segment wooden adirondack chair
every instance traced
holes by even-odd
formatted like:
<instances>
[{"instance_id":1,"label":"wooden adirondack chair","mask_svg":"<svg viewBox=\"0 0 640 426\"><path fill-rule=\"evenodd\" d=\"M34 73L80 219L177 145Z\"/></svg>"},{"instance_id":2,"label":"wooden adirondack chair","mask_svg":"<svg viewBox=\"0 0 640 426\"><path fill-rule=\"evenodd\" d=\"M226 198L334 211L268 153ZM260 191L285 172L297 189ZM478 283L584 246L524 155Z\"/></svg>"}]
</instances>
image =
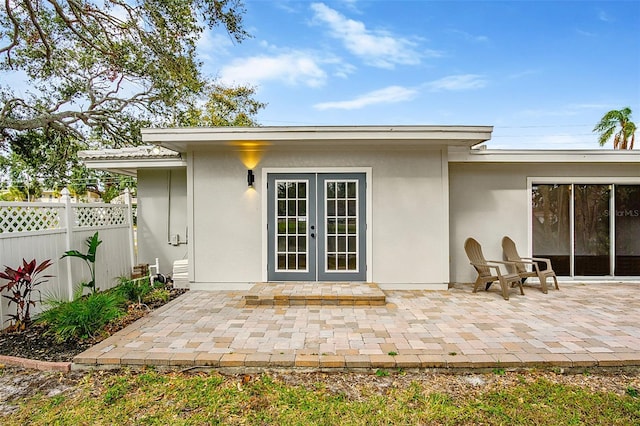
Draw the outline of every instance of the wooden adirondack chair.
<instances>
[{"instance_id":1,"label":"wooden adirondack chair","mask_svg":"<svg viewBox=\"0 0 640 426\"><path fill-rule=\"evenodd\" d=\"M473 292L475 293L482 284L485 284L485 290L489 289L492 283L498 281L500 285L503 298L509 301L509 293L510 287L518 286L522 295L524 295L521 279L517 273L503 273L500 268L501 265L506 266L510 265L510 262L486 260L482 252L481 246L474 238L468 238L465 242L464 247L471 264L477 272L478 276L475 282Z\"/></svg>"},{"instance_id":2,"label":"wooden adirondack chair","mask_svg":"<svg viewBox=\"0 0 640 426\"><path fill-rule=\"evenodd\" d=\"M546 294L548 289L546 281L547 277L552 277L554 281L556 290L559 290L557 278L555 273L552 268L550 260L545 258L523 258L518 254L516 246L513 240L506 235L502 240L502 247L506 260L514 263L515 267L515 270L521 278L523 284L528 277L537 277L540 282L542 292ZM543 262L547 265L545 269L540 269L538 262ZM530 269L527 268L528 265L532 265Z\"/></svg>"}]
</instances>

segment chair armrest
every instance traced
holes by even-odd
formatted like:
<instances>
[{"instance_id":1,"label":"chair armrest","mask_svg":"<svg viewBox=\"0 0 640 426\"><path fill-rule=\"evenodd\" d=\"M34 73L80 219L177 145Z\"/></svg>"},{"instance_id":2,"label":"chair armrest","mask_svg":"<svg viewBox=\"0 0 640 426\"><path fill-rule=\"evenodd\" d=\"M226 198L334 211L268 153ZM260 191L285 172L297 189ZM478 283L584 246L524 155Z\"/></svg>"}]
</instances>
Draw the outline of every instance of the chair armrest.
<instances>
[{"instance_id":1,"label":"chair armrest","mask_svg":"<svg viewBox=\"0 0 640 426\"><path fill-rule=\"evenodd\" d=\"M546 265L546 270L552 270L551 262L550 259L542 258L531 258L535 261L537 261L544 262Z\"/></svg>"},{"instance_id":2,"label":"chair armrest","mask_svg":"<svg viewBox=\"0 0 640 426\"><path fill-rule=\"evenodd\" d=\"M510 262L519 263L534 264L537 263L532 260L524 260L527 259L532 259L530 258L520 258L520 260L510 260Z\"/></svg>"},{"instance_id":3,"label":"chair armrest","mask_svg":"<svg viewBox=\"0 0 640 426\"><path fill-rule=\"evenodd\" d=\"M546 270L552 270L550 259L544 258L523 258L526 259L530 259L531 261L538 262L544 262L546 265Z\"/></svg>"},{"instance_id":4,"label":"chair armrest","mask_svg":"<svg viewBox=\"0 0 640 426\"><path fill-rule=\"evenodd\" d=\"M511 262L524 265L531 265L533 271L534 271L539 274L539 266L535 261L531 260L524 260L527 259L532 259L530 258L520 258L520 260L511 260Z\"/></svg>"},{"instance_id":5,"label":"chair armrest","mask_svg":"<svg viewBox=\"0 0 640 426\"><path fill-rule=\"evenodd\" d=\"M507 261L489 260L485 260L489 263L494 263L508 265L513 265L518 262L512 261Z\"/></svg>"},{"instance_id":6,"label":"chair armrest","mask_svg":"<svg viewBox=\"0 0 640 426\"><path fill-rule=\"evenodd\" d=\"M478 266L485 267L496 270L496 274L497 276L501 276L505 275L501 270L499 266L499 264L508 265L516 265L512 262L505 261L501 261L485 260L488 262L485 264L475 263L471 262L471 263L474 267ZM493 263L495 264L490 264Z\"/></svg>"}]
</instances>

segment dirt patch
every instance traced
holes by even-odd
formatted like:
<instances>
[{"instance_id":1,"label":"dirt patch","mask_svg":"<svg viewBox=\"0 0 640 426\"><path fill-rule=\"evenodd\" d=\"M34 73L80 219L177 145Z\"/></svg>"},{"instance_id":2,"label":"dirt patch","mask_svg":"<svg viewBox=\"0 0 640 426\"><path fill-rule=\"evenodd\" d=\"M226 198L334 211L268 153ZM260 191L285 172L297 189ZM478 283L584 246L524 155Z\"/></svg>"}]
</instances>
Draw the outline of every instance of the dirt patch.
<instances>
[{"instance_id":1,"label":"dirt patch","mask_svg":"<svg viewBox=\"0 0 640 426\"><path fill-rule=\"evenodd\" d=\"M73 393L82 377L82 373L73 372L67 373L46 372L15 367L0 366L0 417L4 415L10 414L18 409L18 400L31 397L37 394L42 394L48 397L53 397L57 395Z\"/></svg>"},{"instance_id":2,"label":"dirt patch","mask_svg":"<svg viewBox=\"0 0 640 426\"><path fill-rule=\"evenodd\" d=\"M491 391L533 382L539 379L544 379L550 382L581 387L592 391L611 392L623 396L629 388L640 389L640 370L634 370L599 371L580 374L575 373L567 374L548 371L529 371L507 372L502 374L488 373L418 372L396 373L381 377L375 374L357 373L325 373L321 372L301 373L274 373L273 378L290 385L308 388L321 387L333 393L343 395L351 400L361 401L373 394L385 394L394 389L405 389L416 383L430 393L441 393L456 397L468 397Z\"/></svg>"}]
</instances>

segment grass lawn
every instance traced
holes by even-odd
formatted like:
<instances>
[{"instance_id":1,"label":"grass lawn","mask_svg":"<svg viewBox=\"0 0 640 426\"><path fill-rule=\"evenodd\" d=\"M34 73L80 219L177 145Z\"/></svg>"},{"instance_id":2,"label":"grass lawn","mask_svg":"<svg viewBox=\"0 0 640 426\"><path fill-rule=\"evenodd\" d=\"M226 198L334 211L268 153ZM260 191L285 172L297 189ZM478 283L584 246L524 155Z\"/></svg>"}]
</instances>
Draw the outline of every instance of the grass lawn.
<instances>
[{"instance_id":1,"label":"grass lawn","mask_svg":"<svg viewBox=\"0 0 640 426\"><path fill-rule=\"evenodd\" d=\"M640 424L640 402L637 374L623 384L621 393L599 388L595 381L576 385L550 379L548 374L497 372L475 376L484 386L461 386L463 378L432 375L415 381L410 372L375 375L352 374L327 374L296 382L286 379L286 375L272 374L226 376L215 372L159 372L152 370L137 372L125 370L117 372L94 372L81 375L73 387L57 394L37 393L29 398L11 402L19 407L11 414L0 417L0 425L32 424L115 424L120 425L169 424L173 425L212 424L337 425L428 424L472 424L625 425ZM437 381L447 379L456 381L445 385ZM572 381L583 382L579 373Z\"/></svg>"}]
</instances>

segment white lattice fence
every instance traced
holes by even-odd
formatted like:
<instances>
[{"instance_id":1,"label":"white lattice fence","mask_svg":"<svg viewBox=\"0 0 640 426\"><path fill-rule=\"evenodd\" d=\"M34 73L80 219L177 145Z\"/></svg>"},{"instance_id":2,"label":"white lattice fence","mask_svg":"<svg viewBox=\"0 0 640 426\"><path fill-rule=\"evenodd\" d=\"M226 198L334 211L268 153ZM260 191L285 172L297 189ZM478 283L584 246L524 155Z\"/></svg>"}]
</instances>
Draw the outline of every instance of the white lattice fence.
<instances>
[{"instance_id":1,"label":"white lattice fence","mask_svg":"<svg viewBox=\"0 0 640 426\"><path fill-rule=\"evenodd\" d=\"M0 233L31 232L46 230L59 229L63 228L63 221L64 205L59 206L43 203L7 203L7 205L0 204Z\"/></svg>"},{"instance_id":2,"label":"white lattice fence","mask_svg":"<svg viewBox=\"0 0 640 426\"><path fill-rule=\"evenodd\" d=\"M127 205L103 205L99 206L83 206L73 207L76 227L92 227L118 225L127 225L130 223L129 210Z\"/></svg>"},{"instance_id":3,"label":"white lattice fence","mask_svg":"<svg viewBox=\"0 0 640 426\"><path fill-rule=\"evenodd\" d=\"M73 249L86 253L85 239L97 231L102 242L98 250L96 280L101 290L112 287L116 282L117 277L129 275L135 263L133 232L130 198L128 204L107 204L99 203L81 204L71 203L67 190L63 190L63 203L0 203L0 267L3 271L4 266L16 267L21 265L22 259L42 261L50 258L55 263L46 273L55 275L41 290L46 294L68 299L73 298L73 292L80 282L89 280L86 265L78 259L60 259L65 251ZM6 299L0 300L0 329L7 325L6 314L15 310L8 310Z\"/></svg>"}]
</instances>

